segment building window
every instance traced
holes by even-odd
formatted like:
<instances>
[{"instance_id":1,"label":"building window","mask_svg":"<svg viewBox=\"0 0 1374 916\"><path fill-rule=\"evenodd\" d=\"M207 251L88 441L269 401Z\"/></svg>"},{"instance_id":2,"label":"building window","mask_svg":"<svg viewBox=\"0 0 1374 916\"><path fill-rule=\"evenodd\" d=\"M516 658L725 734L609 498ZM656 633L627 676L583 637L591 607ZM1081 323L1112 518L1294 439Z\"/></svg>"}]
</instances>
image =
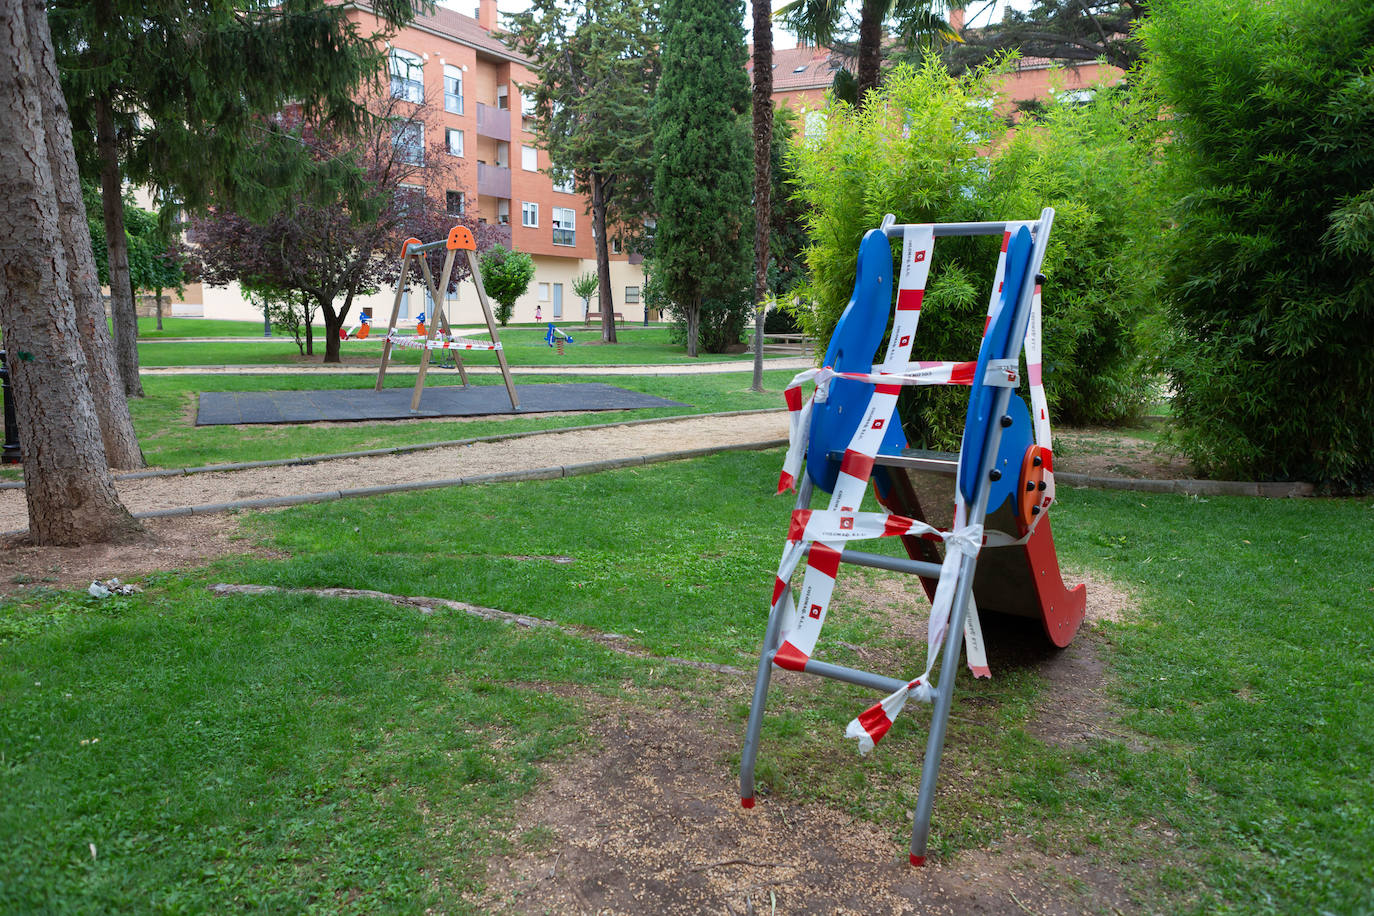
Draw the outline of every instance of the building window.
<instances>
[{"instance_id":1,"label":"building window","mask_svg":"<svg viewBox=\"0 0 1374 916\"><path fill-rule=\"evenodd\" d=\"M397 127L393 133L392 141L398 157L403 162L414 165L422 165L424 160L424 124L419 122L405 122Z\"/></svg>"},{"instance_id":2,"label":"building window","mask_svg":"<svg viewBox=\"0 0 1374 916\"><path fill-rule=\"evenodd\" d=\"M496 106L498 110L509 110L509 87L505 85L497 86L496 93Z\"/></svg>"},{"instance_id":3,"label":"building window","mask_svg":"<svg viewBox=\"0 0 1374 916\"><path fill-rule=\"evenodd\" d=\"M510 220L510 203L509 199L498 199L497 223L501 225L508 225Z\"/></svg>"},{"instance_id":4,"label":"building window","mask_svg":"<svg viewBox=\"0 0 1374 916\"><path fill-rule=\"evenodd\" d=\"M534 96L522 93L521 95L522 130L530 132L535 131L537 123L535 101Z\"/></svg>"},{"instance_id":5,"label":"building window","mask_svg":"<svg viewBox=\"0 0 1374 916\"><path fill-rule=\"evenodd\" d=\"M463 217L465 214L465 192L450 190L446 192L446 211L449 216L456 217Z\"/></svg>"},{"instance_id":6,"label":"building window","mask_svg":"<svg viewBox=\"0 0 1374 916\"><path fill-rule=\"evenodd\" d=\"M423 62L419 55L400 49L392 48L389 58L389 66L391 81L391 96L419 104L424 101L423 78Z\"/></svg>"},{"instance_id":7,"label":"building window","mask_svg":"<svg viewBox=\"0 0 1374 916\"><path fill-rule=\"evenodd\" d=\"M527 227L533 227L537 228L539 223L539 205L535 202L522 202L522 226Z\"/></svg>"},{"instance_id":8,"label":"building window","mask_svg":"<svg viewBox=\"0 0 1374 916\"><path fill-rule=\"evenodd\" d=\"M625 286L624 304L637 304L640 300L640 288L637 286Z\"/></svg>"},{"instance_id":9,"label":"building window","mask_svg":"<svg viewBox=\"0 0 1374 916\"><path fill-rule=\"evenodd\" d=\"M546 282L541 282L537 284L539 301L544 302L548 302L550 298L550 284Z\"/></svg>"},{"instance_id":10,"label":"building window","mask_svg":"<svg viewBox=\"0 0 1374 916\"><path fill-rule=\"evenodd\" d=\"M449 154L458 157L464 157L464 134L462 130L448 128L446 131L446 143Z\"/></svg>"},{"instance_id":11,"label":"building window","mask_svg":"<svg viewBox=\"0 0 1374 916\"><path fill-rule=\"evenodd\" d=\"M522 145L521 149L522 169L526 171L538 171L537 152L536 148L530 146Z\"/></svg>"},{"instance_id":12,"label":"building window","mask_svg":"<svg viewBox=\"0 0 1374 916\"><path fill-rule=\"evenodd\" d=\"M571 246L575 245L575 211L571 208L553 207L552 212L552 244Z\"/></svg>"},{"instance_id":13,"label":"building window","mask_svg":"<svg viewBox=\"0 0 1374 916\"><path fill-rule=\"evenodd\" d=\"M446 112L463 115L462 80L462 72L460 68L452 65L445 65L443 70L444 74L444 107Z\"/></svg>"},{"instance_id":14,"label":"building window","mask_svg":"<svg viewBox=\"0 0 1374 916\"><path fill-rule=\"evenodd\" d=\"M495 154L495 165L499 168L509 168L509 144L499 140L496 144Z\"/></svg>"},{"instance_id":15,"label":"building window","mask_svg":"<svg viewBox=\"0 0 1374 916\"><path fill-rule=\"evenodd\" d=\"M563 193L575 193L573 176L570 174L566 179L558 180L556 179L553 184L553 191Z\"/></svg>"},{"instance_id":16,"label":"building window","mask_svg":"<svg viewBox=\"0 0 1374 916\"><path fill-rule=\"evenodd\" d=\"M407 217L413 212L417 212L422 209L423 204L424 188L420 186L407 184L400 184L397 189L396 198L397 206L402 216Z\"/></svg>"},{"instance_id":17,"label":"building window","mask_svg":"<svg viewBox=\"0 0 1374 916\"><path fill-rule=\"evenodd\" d=\"M611 254L618 255L622 253L622 247L620 239L618 237L614 237L609 240L609 250Z\"/></svg>"}]
</instances>

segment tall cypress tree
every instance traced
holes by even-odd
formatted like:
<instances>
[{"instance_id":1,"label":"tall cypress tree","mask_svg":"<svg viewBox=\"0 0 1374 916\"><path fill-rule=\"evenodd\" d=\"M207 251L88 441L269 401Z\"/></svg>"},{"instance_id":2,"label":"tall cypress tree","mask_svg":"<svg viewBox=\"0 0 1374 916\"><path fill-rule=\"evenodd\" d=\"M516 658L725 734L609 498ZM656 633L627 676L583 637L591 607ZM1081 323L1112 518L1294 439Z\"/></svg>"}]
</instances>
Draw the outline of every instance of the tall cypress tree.
<instances>
[{"instance_id":1,"label":"tall cypress tree","mask_svg":"<svg viewBox=\"0 0 1374 916\"><path fill-rule=\"evenodd\" d=\"M737 341L750 300L753 220L751 205L752 160L749 125L746 119L750 95L740 0L664 0L660 9L663 22L662 69L654 103L654 197L658 216L653 251L654 280L685 318L688 354L696 357L704 314L709 318L704 348L715 351Z\"/></svg>"}]
</instances>

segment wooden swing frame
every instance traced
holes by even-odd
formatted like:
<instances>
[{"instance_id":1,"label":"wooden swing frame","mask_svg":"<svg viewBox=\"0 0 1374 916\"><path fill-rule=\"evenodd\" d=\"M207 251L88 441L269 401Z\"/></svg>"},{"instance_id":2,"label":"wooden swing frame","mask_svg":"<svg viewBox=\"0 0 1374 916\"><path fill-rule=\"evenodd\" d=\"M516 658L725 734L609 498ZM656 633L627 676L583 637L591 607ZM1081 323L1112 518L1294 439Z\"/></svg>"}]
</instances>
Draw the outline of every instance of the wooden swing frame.
<instances>
[{"instance_id":1,"label":"wooden swing frame","mask_svg":"<svg viewBox=\"0 0 1374 916\"><path fill-rule=\"evenodd\" d=\"M418 412L433 348L445 349L452 339L441 293L447 289L459 252L463 253L477 291L478 297L508 395L513 409L520 410L519 401L500 340L496 322L483 285L473 235L467 227L459 225L452 228L445 239L422 244L417 238L407 239L402 248L402 264L374 391L381 391L393 348L396 328L403 296L409 285L412 261L418 263L417 277L422 279L433 303L433 315L427 324L421 358L410 409L412 413ZM442 247L447 251L438 284L430 270L425 255ZM451 348L464 388L469 386L466 370L456 348ZM442 333L442 342L436 347L436 333Z\"/></svg>"}]
</instances>

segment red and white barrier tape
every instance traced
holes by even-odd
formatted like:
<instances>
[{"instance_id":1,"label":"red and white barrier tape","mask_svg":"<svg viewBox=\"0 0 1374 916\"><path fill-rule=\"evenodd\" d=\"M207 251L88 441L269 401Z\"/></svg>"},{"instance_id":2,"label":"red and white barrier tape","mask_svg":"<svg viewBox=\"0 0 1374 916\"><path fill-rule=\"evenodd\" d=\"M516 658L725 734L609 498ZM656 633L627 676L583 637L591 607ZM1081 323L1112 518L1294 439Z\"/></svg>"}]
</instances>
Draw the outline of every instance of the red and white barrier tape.
<instances>
[{"instance_id":1,"label":"red and white barrier tape","mask_svg":"<svg viewBox=\"0 0 1374 916\"><path fill-rule=\"evenodd\" d=\"M815 647L833 591L840 553L848 536L802 536L794 539L789 533L774 591L774 603L786 591L787 606L783 618L782 644L775 658L782 667L802 667ZM877 385L845 452L828 507L830 513L850 513L849 525L855 524L854 513L863 499L876 455L894 414L900 383L894 378ZM908 226L904 233L897 297L898 308L884 361L878 368L908 370L911 347L930 266L934 237L932 225ZM788 489L787 477L800 473L814 396L802 409L797 379L786 394L789 406L792 436L779 490ZM801 543L812 542L800 595L802 612L793 607L789 581L801 556ZM837 533L842 530L838 516L831 528ZM816 370L815 377L826 371L834 375L833 369ZM937 536L936 529L921 525Z\"/></svg>"},{"instance_id":2,"label":"red and white barrier tape","mask_svg":"<svg viewBox=\"0 0 1374 916\"><path fill-rule=\"evenodd\" d=\"M408 335L402 335L392 332L387 338L394 346L417 349L484 350L499 350L503 349L502 343L482 342L456 336L447 339L439 337L432 339Z\"/></svg>"},{"instance_id":3,"label":"red and white barrier tape","mask_svg":"<svg viewBox=\"0 0 1374 916\"><path fill-rule=\"evenodd\" d=\"M772 605L782 600L783 641L773 660L777 666L801 671L815 648L830 603L844 541L906 534L945 541L946 550L928 627L926 672L851 721L845 734L859 739L861 753L866 753L884 736L910 696L929 703L933 696L928 680L946 633L963 556L976 557L985 540L999 546L1025 542L1031 534L1018 539L997 531L984 536L981 525L967 525L967 508L957 494L953 531L943 532L926 523L893 515L858 512L887 424L893 421L900 385L972 384L976 362L909 362L934 243L931 225L906 227L896 310L884 360L868 373L839 373L829 366L800 372L784 391L789 413L789 446L777 488L779 493L793 488L802 470L813 407L827 399L830 380L837 377L875 384L875 391L843 457L828 509L795 511L775 580ZM1041 289L1036 284L1025 345L1037 444L1050 448L1049 426L1041 373ZM977 676L990 676L976 606L970 592L964 634L969 666ZM1019 385L1019 358L990 360L982 383L1002 387ZM999 255L985 330L1002 291L1010 236L1024 224L1008 224ZM789 582L809 542L811 546L798 604L794 604ZM808 380L817 384L811 398L802 399L801 386Z\"/></svg>"}]
</instances>

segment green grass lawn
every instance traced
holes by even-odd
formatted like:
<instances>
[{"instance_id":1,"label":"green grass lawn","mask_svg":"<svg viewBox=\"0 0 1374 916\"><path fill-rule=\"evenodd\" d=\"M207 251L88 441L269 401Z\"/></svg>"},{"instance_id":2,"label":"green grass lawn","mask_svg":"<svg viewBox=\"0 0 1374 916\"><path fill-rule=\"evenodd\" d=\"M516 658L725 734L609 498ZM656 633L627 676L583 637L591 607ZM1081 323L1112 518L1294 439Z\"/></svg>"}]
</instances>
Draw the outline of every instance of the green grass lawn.
<instances>
[{"instance_id":1,"label":"green grass lawn","mask_svg":"<svg viewBox=\"0 0 1374 916\"><path fill-rule=\"evenodd\" d=\"M659 325L633 325L617 330L617 344L602 344L598 329L583 329L576 323L561 327L574 337L574 343L566 346L562 355L544 343L545 328L512 326L499 332L508 363L516 369L523 366L647 365L752 359L752 354L705 354L696 360L687 357L683 345L670 342L670 328ZM140 366L161 367L239 365L316 365L322 362L325 345L322 333L315 338L315 356L302 357L295 343L288 338L261 339L260 327L257 340L241 342L148 340L139 343ZM341 341L341 356L347 360L368 362L374 370L379 363L385 335L382 327L366 340ZM492 351L469 351L462 354L466 366L496 366L496 357ZM420 350L394 348L393 359L397 365L419 365ZM488 340L485 330L462 332L479 340Z\"/></svg>"},{"instance_id":2,"label":"green grass lawn","mask_svg":"<svg viewBox=\"0 0 1374 916\"><path fill-rule=\"evenodd\" d=\"M156 317L139 317L138 322L139 339L228 337L263 338L263 325L261 321L236 321L196 318L163 317L163 330L158 331Z\"/></svg>"},{"instance_id":3,"label":"green grass lawn","mask_svg":"<svg viewBox=\"0 0 1374 916\"><path fill-rule=\"evenodd\" d=\"M131 400L131 413L148 463L155 467L183 467L234 462L277 459L443 441L507 433L717 411L782 407L782 389L793 375L792 371L766 371L763 394L750 391L750 373L665 376L523 377L519 385L574 381L606 383L684 403L690 406L582 413L575 416L453 419L413 422L366 422L326 425L224 426L196 427L194 421L200 391L306 390L372 388L372 379L333 375L256 376L240 375L144 376L145 398ZM427 385L459 384L456 372L438 371L429 375ZM387 387L412 387L414 373L387 377ZM501 385L499 376L472 377L473 384Z\"/></svg>"},{"instance_id":4,"label":"green grass lawn","mask_svg":"<svg viewBox=\"0 0 1374 916\"><path fill-rule=\"evenodd\" d=\"M144 595L101 601L41 589L0 606L0 837L0 896L15 912L460 911L488 853L502 848L511 808L537 780L536 765L584 750L581 701L558 697L550 685L569 684L636 703L685 703L742 734L748 693L701 673L676 672L644 696L655 663L629 660L577 639L375 603L298 597L210 598L201 586L210 581L367 588L456 599L628 635L649 651L748 666L755 657L790 500L772 496L780 453L738 453L591 476L330 503L249 518L251 532L286 558L231 558L199 571L153 576ZM1107 658L1113 721L1106 737L1069 748L1043 742L1028 728L1045 685L1034 660L998 666L993 681L960 681L933 830L939 857L1024 836L1050 854L1070 852L1121 876L1141 911L1189 913L1366 913L1374 907L1368 864L1374 860L1374 738L1371 504L1368 500L1199 499L1068 489L1054 519L1064 561L1106 574L1140 598L1139 615L1101 627L1093 641ZM903 849L927 710L905 713L878 753L861 759L839 734L870 695L831 683L774 695L760 759L760 782L776 799L823 802L885 826ZM882 630L876 610L837 606L823 640L829 659L852 661L846 642L920 656Z\"/></svg>"}]
</instances>

